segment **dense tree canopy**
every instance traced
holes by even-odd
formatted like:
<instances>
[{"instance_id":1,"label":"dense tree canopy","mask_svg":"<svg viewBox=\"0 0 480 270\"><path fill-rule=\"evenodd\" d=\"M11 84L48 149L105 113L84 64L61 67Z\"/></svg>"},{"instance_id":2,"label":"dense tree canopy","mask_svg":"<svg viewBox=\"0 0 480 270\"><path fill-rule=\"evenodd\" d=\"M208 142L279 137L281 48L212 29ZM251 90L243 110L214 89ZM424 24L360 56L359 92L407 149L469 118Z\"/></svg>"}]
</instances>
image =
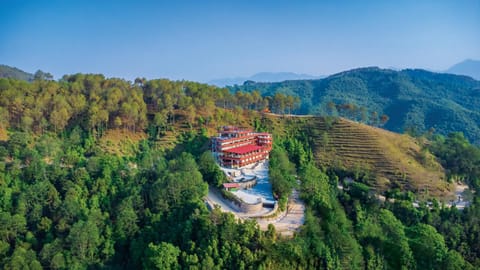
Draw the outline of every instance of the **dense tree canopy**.
<instances>
[{"instance_id":1,"label":"dense tree canopy","mask_svg":"<svg viewBox=\"0 0 480 270\"><path fill-rule=\"evenodd\" d=\"M222 185L226 180L208 150L208 139L205 128L221 123L238 123L240 116L247 115L250 124L265 131L270 128L260 114L248 115L248 110L262 110L267 107L275 112L287 114L295 109L297 101L286 92L264 97L257 91L231 93L227 90L193 82L137 79L133 83L118 79L107 79L102 75L75 74L53 82L45 73L31 83L9 79L0 79L0 129L8 129L8 140L0 142L0 268L5 269L249 269L472 269L480 267L479 149L459 134L435 138L427 149L437 156L453 179L468 182L476 192L472 196L472 204L462 211L435 203L430 206L423 203L416 207L412 204L413 194L395 195L395 201L378 202L369 186L356 182L339 188L339 178L328 168L319 168L312 157L312 151L305 134L292 132L284 136L275 135L275 145L270 157L270 175L274 192L285 208L292 191L297 188L306 205L305 224L292 238L284 238L276 234L274 225L262 232L254 220L239 221L217 208L208 210L204 202L208 188ZM129 155L108 154L99 144L108 129L148 132L149 137L136 143ZM173 148L161 148L156 142L171 129L182 129ZM332 105L329 110L343 110L347 113L362 111L352 104ZM389 119L378 114L373 115L379 123Z\"/></svg>"},{"instance_id":2,"label":"dense tree canopy","mask_svg":"<svg viewBox=\"0 0 480 270\"><path fill-rule=\"evenodd\" d=\"M261 97L259 92L247 93L239 92L232 94L226 89L188 81L172 81L164 79L152 80L147 81L138 79L133 83L120 79L112 78L108 79L99 74L84 74L66 75L58 81L51 80L42 71L32 83L13 79L0 78L0 127L5 128L9 127L25 131L41 134L47 131L59 132L67 128L79 126L85 130L100 134L109 128L120 128L136 131L145 129L148 124L148 118L153 119L153 124L160 129L173 125L179 116L185 117L191 125L201 122L207 123L216 117L221 117L224 112L219 112L217 108L232 110L237 108L261 110L274 106L278 112L290 111L298 104L298 100L291 96L279 95L272 97Z\"/></svg>"}]
</instances>

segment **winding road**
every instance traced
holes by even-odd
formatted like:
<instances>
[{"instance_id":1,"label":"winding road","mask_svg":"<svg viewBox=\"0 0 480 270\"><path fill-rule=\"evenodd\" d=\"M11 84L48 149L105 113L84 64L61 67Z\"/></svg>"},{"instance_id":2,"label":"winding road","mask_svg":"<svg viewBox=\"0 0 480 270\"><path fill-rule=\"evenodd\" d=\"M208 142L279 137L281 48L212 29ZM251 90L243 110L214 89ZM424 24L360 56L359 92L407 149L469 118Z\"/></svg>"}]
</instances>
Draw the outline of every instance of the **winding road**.
<instances>
[{"instance_id":1,"label":"winding road","mask_svg":"<svg viewBox=\"0 0 480 270\"><path fill-rule=\"evenodd\" d=\"M265 220L261 219L257 220L259 225L262 230L267 230L269 224L274 224L277 232L284 236L293 236L294 232L297 232L304 223L305 219L305 206L303 202L299 198L299 193L297 190L293 190L291 197L290 197L286 212L281 213L276 219L272 220Z\"/></svg>"}]
</instances>

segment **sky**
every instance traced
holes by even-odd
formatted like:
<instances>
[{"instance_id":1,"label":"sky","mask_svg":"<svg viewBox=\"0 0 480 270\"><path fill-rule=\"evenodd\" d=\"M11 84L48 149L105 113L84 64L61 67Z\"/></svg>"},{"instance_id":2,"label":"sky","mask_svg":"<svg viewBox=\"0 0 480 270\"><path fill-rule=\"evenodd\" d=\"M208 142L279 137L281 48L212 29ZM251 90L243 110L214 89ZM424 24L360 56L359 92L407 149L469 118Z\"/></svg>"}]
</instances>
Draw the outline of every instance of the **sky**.
<instances>
[{"instance_id":1,"label":"sky","mask_svg":"<svg viewBox=\"0 0 480 270\"><path fill-rule=\"evenodd\" d=\"M480 0L459 0L349 1L264 1L258 0L224 1L77 1L73 0L53 1L0 0L0 64L10 65L32 73L39 69L51 73L58 79L65 74L84 73L101 73L109 77L117 77L133 80L138 77L182 79L206 82L212 79L252 75L258 72L292 72L316 75L327 75L353 68L372 66L388 68L423 68L440 72L465 59L480 59Z\"/></svg>"}]
</instances>

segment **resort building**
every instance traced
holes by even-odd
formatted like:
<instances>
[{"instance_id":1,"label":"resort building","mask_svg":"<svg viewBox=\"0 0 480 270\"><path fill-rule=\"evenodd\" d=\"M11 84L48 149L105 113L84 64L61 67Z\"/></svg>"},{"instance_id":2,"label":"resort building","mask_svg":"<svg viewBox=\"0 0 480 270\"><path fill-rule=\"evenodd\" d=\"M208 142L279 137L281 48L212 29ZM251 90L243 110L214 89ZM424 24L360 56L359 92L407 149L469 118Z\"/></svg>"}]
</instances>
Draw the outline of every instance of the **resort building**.
<instances>
[{"instance_id":1,"label":"resort building","mask_svg":"<svg viewBox=\"0 0 480 270\"><path fill-rule=\"evenodd\" d=\"M232 168L238 168L258 162L267 159L272 148L273 139L271 133L263 133L253 132L252 130L229 126L224 126L219 132L218 136L212 138L212 150L221 166Z\"/></svg>"}]
</instances>

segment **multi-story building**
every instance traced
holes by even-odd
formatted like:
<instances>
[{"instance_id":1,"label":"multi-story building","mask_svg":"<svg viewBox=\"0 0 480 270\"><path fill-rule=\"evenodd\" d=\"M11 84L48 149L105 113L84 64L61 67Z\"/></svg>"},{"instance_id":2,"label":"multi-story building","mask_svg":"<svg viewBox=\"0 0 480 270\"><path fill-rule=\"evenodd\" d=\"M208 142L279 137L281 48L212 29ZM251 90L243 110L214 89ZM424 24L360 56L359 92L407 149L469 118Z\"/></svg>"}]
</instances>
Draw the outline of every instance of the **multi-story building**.
<instances>
[{"instance_id":1,"label":"multi-story building","mask_svg":"<svg viewBox=\"0 0 480 270\"><path fill-rule=\"evenodd\" d=\"M233 168L238 168L267 159L272 148L272 135L269 133L265 133L253 132L252 130L229 126L224 126L219 132L218 136L212 138L212 150L221 166Z\"/></svg>"}]
</instances>

